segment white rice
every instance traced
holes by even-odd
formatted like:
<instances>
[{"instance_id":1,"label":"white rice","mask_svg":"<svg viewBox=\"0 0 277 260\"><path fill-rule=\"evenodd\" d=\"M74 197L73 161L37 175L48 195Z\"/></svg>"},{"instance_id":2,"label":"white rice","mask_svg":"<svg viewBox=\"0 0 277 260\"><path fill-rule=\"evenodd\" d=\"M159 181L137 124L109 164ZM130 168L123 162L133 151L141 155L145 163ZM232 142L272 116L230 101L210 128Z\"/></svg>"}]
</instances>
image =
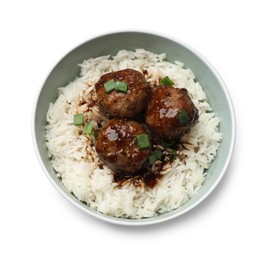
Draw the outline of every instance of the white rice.
<instances>
[{"instance_id":1,"label":"white rice","mask_svg":"<svg viewBox=\"0 0 277 260\"><path fill-rule=\"evenodd\" d=\"M146 218L178 208L186 202L199 191L205 179L205 173L216 155L222 136L218 128L220 120L216 117L207 101L207 97L200 84L196 82L193 72L189 69L184 69L182 63L177 61L173 64L165 61L166 54L156 54L140 49L133 51L120 50L115 56L104 56L85 60L81 65L80 76L66 86L59 89L59 94L57 100L50 104L47 115L46 138L46 143L51 161L54 168L65 187L81 201L86 203L88 207L107 215L124 218ZM163 170L163 176L153 188L143 185L137 187L131 182L126 181L121 185L114 181L112 171L100 161L94 147L90 145L93 138L82 134L82 127L73 125L73 115L77 113L83 113L86 120L90 121L97 130L97 122L105 123L106 119L99 112L96 104L89 110L87 103L95 99L94 85L103 74L127 68L131 68L141 72L148 70L147 81L151 84L158 83L161 77L168 76L175 82L175 86L179 88L186 88L195 105L199 111L199 120L189 133L182 138L183 149L177 153L177 156L173 163Z\"/></svg>"}]
</instances>

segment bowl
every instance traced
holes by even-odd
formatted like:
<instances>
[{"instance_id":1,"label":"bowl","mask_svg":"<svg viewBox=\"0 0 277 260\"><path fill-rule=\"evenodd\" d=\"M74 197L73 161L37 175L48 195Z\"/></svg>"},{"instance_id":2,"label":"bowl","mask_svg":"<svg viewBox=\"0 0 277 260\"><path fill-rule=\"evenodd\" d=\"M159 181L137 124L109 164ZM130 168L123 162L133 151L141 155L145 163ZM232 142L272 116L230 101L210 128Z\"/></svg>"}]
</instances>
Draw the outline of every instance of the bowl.
<instances>
[{"instance_id":1,"label":"bowl","mask_svg":"<svg viewBox=\"0 0 277 260\"><path fill-rule=\"evenodd\" d=\"M46 79L39 92L35 104L33 118L33 139L35 148L38 158L43 170L56 189L69 201L82 210L95 217L108 222L125 225L145 225L163 222L183 214L189 211L205 199L214 189L222 178L230 161L235 141L235 122L234 111L229 93L223 81L212 65L199 53L188 45L169 37L146 32L130 31L123 31L106 34L94 38L78 46L62 58L52 70ZM46 115L50 102L55 100L58 95L57 88L65 85L77 77L79 70L78 64L91 57L96 57L109 54L114 55L121 49L134 50L138 48L142 48L155 53L166 53L168 61L173 62L176 60L183 62L184 66L191 69L207 94L208 100L215 113L221 119L220 128L220 132L223 133L223 138L216 157L208 170L206 179L202 187L197 194L190 199L187 203L175 210L151 218L139 219L126 219L113 217L102 214L89 208L74 197L63 185L57 177L49 159L45 143L45 137Z\"/></svg>"}]
</instances>

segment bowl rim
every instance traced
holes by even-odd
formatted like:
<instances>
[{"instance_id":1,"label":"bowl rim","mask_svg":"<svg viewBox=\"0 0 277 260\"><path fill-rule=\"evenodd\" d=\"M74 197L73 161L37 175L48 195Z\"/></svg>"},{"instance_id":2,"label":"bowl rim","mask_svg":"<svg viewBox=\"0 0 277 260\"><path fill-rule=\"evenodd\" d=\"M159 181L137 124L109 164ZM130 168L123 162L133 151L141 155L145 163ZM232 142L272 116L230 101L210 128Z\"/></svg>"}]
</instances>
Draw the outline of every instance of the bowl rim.
<instances>
[{"instance_id":1,"label":"bowl rim","mask_svg":"<svg viewBox=\"0 0 277 260\"><path fill-rule=\"evenodd\" d=\"M235 112L230 93L225 83L213 65L198 51L188 44L179 39L177 39L173 36L158 32L154 32L150 30L136 30L118 30L110 31L95 35L76 46L63 55L50 70L50 72L44 78L43 84L38 89L35 98L32 110L31 131L34 149L38 160L41 167L48 179L59 193L68 201L90 215L98 219L114 224L133 226L139 226L157 224L170 220L184 214L194 208L206 199L214 190L222 179L229 165L233 154L236 138L236 123ZM101 37L106 37L115 34L121 34L123 33L128 33L145 34L151 36L155 36L167 39L181 45L182 46L187 49L199 58L212 72L219 82L225 96L230 113L231 125L231 135L228 154L220 173L212 185L203 196L190 206L182 210L174 212L175 210L154 217L138 219L124 219L105 215L95 210L90 209L86 206L81 204L77 200L65 193L51 176L45 166L41 157L36 137L36 114L39 98L46 81L52 71L59 63L59 62L73 51L79 48L83 45L91 41Z\"/></svg>"}]
</instances>

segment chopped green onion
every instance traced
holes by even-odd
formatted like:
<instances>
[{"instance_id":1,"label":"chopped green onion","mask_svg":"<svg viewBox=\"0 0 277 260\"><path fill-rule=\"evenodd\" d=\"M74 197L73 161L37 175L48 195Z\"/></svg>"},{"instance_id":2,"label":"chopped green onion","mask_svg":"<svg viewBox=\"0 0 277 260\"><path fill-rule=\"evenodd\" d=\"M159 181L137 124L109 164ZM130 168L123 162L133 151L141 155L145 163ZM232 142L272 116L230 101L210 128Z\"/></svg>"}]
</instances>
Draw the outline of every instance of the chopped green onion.
<instances>
[{"instance_id":1,"label":"chopped green onion","mask_svg":"<svg viewBox=\"0 0 277 260\"><path fill-rule=\"evenodd\" d=\"M139 145L139 148L143 149L151 147L150 146L150 142L147 134L141 134L136 136L138 147Z\"/></svg>"},{"instance_id":2,"label":"chopped green onion","mask_svg":"<svg viewBox=\"0 0 277 260\"><path fill-rule=\"evenodd\" d=\"M175 141L173 140L161 140L161 144L164 148L168 148L172 147L175 143Z\"/></svg>"},{"instance_id":3,"label":"chopped green onion","mask_svg":"<svg viewBox=\"0 0 277 260\"><path fill-rule=\"evenodd\" d=\"M95 141L94 139L94 144L96 147L96 142L98 138L99 134L100 133L96 131L95 130L93 134L94 136Z\"/></svg>"},{"instance_id":4,"label":"chopped green onion","mask_svg":"<svg viewBox=\"0 0 277 260\"><path fill-rule=\"evenodd\" d=\"M174 82L167 76L165 76L165 77L161 79L160 83L165 86L173 86L174 84Z\"/></svg>"},{"instance_id":5,"label":"chopped green onion","mask_svg":"<svg viewBox=\"0 0 277 260\"><path fill-rule=\"evenodd\" d=\"M128 89L128 84L125 82L118 81L114 81L114 79L111 79L111 80L105 83L104 86L106 93L108 93L112 91L112 90L116 90L118 92L126 93Z\"/></svg>"},{"instance_id":6,"label":"chopped green onion","mask_svg":"<svg viewBox=\"0 0 277 260\"><path fill-rule=\"evenodd\" d=\"M163 152L160 150L155 150L149 157L148 159L149 165L153 164L156 160L161 160L163 155Z\"/></svg>"},{"instance_id":7,"label":"chopped green onion","mask_svg":"<svg viewBox=\"0 0 277 260\"><path fill-rule=\"evenodd\" d=\"M99 135L99 132L95 131L94 132L94 136L95 140L97 140Z\"/></svg>"},{"instance_id":8,"label":"chopped green onion","mask_svg":"<svg viewBox=\"0 0 277 260\"><path fill-rule=\"evenodd\" d=\"M84 129L83 133L84 132L86 134L87 134L91 135L92 133L93 125L89 123L86 123Z\"/></svg>"},{"instance_id":9,"label":"chopped green onion","mask_svg":"<svg viewBox=\"0 0 277 260\"><path fill-rule=\"evenodd\" d=\"M172 150L170 154L169 160L171 161L169 162L173 162L176 156L176 150Z\"/></svg>"},{"instance_id":10,"label":"chopped green onion","mask_svg":"<svg viewBox=\"0 0 277 260\"><path fill-rule=\"evenodd\" d=\"M183 124L187 123L188 119L188 115L186 110L184 109L182 109L178 114L178 118L181 124Z\"/></svg>"},{"instance_id":11,"label":"chopped green onion","mask_svg":"<svg viewBox=\"0 0 277 260\"><path fill-rule=\"evenodd\" d=\"M106 89L106 93L108 93L115 89L116 85L115 81L112 79L111 80L105 83L104 85L105 91Z\"/></svg>"},{"instance_id":12,"label":"chopped green onion","mask_svg":"<svg viewBox=\"0 0 277 260\"><path fill-rule=\"evenodd\" d=\"M149 166L150 165L152 165L157 159L155 155L156 154L151 154L148 159Z\"/></svg>"},{"instance_id":13,"label":"chopped green onion","mask_svg":"<svg viewBox=\"0 0 277 260\"><path fill-rule=\"evenodd\" d=\"M126 93L128 89L128 84L125 82L116 81L115 85L115 89L116 91Z\"/></svg>"},{"instance_id":14,"label":"chopped green onion","mask_svg":"<svg viewBox=\"0 0 277 260\"><path fill-rule=\"evenodd\" d=\"M163 154L164 153L160 150L155 150L154 153L155 157L159 160L162 158Z\"/></svg>"},{"instance_id":15,"label":"chopped green onion","mask_svg":"<svg viewBox=\"0 0 277 260\"><path fill-rule=\"evenodd\" d=\"M74 114L73 119L73 123L75 126L82 125L84 120L84 118L83 114Z\"/></svg>"}]
</instances>

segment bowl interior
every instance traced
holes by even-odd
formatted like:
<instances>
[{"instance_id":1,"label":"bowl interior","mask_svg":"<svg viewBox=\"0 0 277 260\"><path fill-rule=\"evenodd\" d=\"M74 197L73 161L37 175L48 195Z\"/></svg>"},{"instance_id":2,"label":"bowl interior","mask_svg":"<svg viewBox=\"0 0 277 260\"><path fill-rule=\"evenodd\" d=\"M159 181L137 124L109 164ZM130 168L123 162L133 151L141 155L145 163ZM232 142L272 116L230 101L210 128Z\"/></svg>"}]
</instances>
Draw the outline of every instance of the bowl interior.
<instances>
[{"instance_id":1,"label":"bowl interior","mask_svg":"<svg viewBox=\"0 0 277 260\"><path fill-rule=\"evenodd\" d=\"M220 180L226 169L230 159L234 143L234 114L229 95L224 84L212 66L199 54L191 48L162 36L147 33L135 32L121 32L106 35L95 38L79 46L66 55L54 68L47 78L38 97L37 104L35 108L34 121L34 139L42 167L51 181L61 193L76 205L89 213L102 218L108 221L126 224L144 224L162 221L184 213L199 203L210 193ZM134 50L137 48L142 48L155 53L166 53L168 61L173 62L176 60L183 62L185 67L190 68L194 73L207 94L209 102L217 116L221 119L220 130L223 134L223 139L216 158L209 169L205 183L198 193L187 203L178 209L168 213L163 214L154 218L139 220L128 220L109 217L89 209L68 192L57 178L48 157L45 142L45 137L46 115L50 102L55 100L58 95L57 88L62 87L77 77L79 73L79 69L78 65L88 58L111 54L112 55L123 49Z\"/></svg>"}]
</instances>

